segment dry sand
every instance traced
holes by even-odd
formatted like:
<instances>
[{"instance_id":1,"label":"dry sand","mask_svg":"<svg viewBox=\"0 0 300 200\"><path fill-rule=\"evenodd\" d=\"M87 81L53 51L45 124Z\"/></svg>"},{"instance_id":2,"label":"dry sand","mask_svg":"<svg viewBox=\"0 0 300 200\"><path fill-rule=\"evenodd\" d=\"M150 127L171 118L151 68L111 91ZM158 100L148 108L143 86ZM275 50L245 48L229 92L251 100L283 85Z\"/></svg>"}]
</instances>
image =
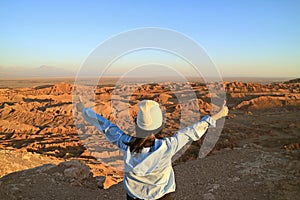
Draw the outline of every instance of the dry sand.
<instances>
[{"instance_id":1,"label":"dry sand","mask_svg":"<svg viewBox=\"0 0 300 200\"><path fill-rule=\"evenodd\" d=\"M111 165L120 165L117 161L120 156L119 152L109 145L101 135L92 127L88 125L83 125L78 132L75 127L72 112L72 96L73 86L67 83L44 83L24 88L14 87L0 89L0 144L1 152L0 181L0 199L125 199L122 184L115 184L122 181L122 172L108 166L100 161L105 161ZM300 79L288 82L263 84L259 83L225 82L227 101L230 108L230 115L225 121L224 129L215 147L208 156L203 159L197 159L202 141L194 142L182 157L175 162L175 170L178 190L172 196L177 199L297 199L300 195L300 125L299 121L300 117L299 109L300 103ZM162 136L171 135L177 130L182 108L178 104L178 96L185 97L188 103L190 92L183 83L168 83L178 88L175 92L167 89L161 84L153 84L143 85L131 95L127 94L117 97L120 107L128 106L131 115L136 115L138 100L145 98L155 99L166 109L166 128ZM110 86L98 88L94 91L96 95L94 109L104 116L113 120L122 119L123 123L118 124L121 128L131 131L126 122L130 120L125 113L119 110L116 116L111 113L110 100L114 88ZM198 98L197 105L190 103L192 111L198 109L202 116L210 113L213 107L210 103L210 95L207 90L207 86L198 82L190 82ZM71 159L81 160L84 164L72 168L75 175L71 177L65 172L65 166L56 164ZM84 179L79 178L75 172L83 170L86 164L92 169L89 177ZM77 134L85 130L90 133L81 139ZM130 90L131 85L123 85L121 91ZM103 146L107 147L104 152L98 149ZM108 188L108 190L99 189L98 186ZM12 173L12 171L26 170L20 172ZM37 167L47 163L53 164ZM109 163L110 157L115 158ZM96 147L93 152L91 147Z\"/></svg>"}]
</instances>

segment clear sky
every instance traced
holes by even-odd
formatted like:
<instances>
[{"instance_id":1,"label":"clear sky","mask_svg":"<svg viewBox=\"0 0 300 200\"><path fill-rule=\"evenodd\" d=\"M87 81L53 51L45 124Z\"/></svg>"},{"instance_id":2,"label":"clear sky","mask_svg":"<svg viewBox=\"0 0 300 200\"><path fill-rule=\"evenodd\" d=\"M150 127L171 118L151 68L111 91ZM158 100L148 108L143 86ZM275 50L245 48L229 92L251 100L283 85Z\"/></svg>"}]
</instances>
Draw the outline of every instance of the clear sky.
<instances>
[{"instance_id":1,"label":"clear sky","mask_svg":"<svg viewBox=\"0 0 300 200\"><path fill-rule=\"evenodd\" d=\"M147 27L158 27L176 30L192 38L204 47L212 59L219 68L223 76L235 76L300 77L300 1L282 0L254 0L250 1L242 0L231 1L227 0L203 1L161 1L155 0L151 1L141 0L123 1L105 0L101 1L67 0L63 1L47 0L28 0L24 1L10 0L0 0L0 72L3 73L19 69L30 69L42 66L54 66L67 70L76 71L90 52L106 39L121 32L136 28Z\"/></svg>"}]
</instances>

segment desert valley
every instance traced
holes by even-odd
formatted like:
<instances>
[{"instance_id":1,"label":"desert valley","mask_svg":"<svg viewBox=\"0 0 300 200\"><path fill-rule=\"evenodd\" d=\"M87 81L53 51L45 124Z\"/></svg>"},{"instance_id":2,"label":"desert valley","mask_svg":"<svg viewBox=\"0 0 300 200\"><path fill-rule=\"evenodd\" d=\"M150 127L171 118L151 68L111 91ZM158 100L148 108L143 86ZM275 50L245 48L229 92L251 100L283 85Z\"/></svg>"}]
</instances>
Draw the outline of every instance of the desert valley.
<instances>
[{"instance_id":1,"label":"desert valley","mask_svg":"<svg viewBox=\"0 0 300 200\"><path fill-rule=\"evenodd\" d=\"M82 120L74 107L74 86L72 81L28 81L18 82L1 80L0 99L0 199L125 199L125 193L122 187L122 155L106 141L104 135ZM181 157L174 162L178 190L172 195L176 199L299 199L300 190L300 78L278 82L261 83L253 81L227 81L223 83L230 112L226 119L220 136L215 146L205 158L199 158L199 153L203 140L192 143ZM118 124L126 132L132 131L132 127L128 125L137 113L137 103L142 99L154 99L165 109L165 128L160 137L171 136L182 126L189 125L200 118L188 118L182 115L182 108L177 97L184 98L192 115L198 112L203 116L210 114L215 105L211 105L211 95L206 84L194 81L186 83L167 82L132 85L128 84L116 89L111 82L91 90L89 85L83 85L82 91L93 91L93 93L80 94L88 102L92 97L94 102L86 104L98 113ZM137 86L133 93L114 96L114 101L129 110L119 109L112 113L111 102L114 91L127 91ZM197 101L190 101L192 92L196 94ZM177 88L174 92L167 87ZM180 117L185 119L179 123ZM128 119L128 114L133 117Z\"/></svg>"}]
</instances>

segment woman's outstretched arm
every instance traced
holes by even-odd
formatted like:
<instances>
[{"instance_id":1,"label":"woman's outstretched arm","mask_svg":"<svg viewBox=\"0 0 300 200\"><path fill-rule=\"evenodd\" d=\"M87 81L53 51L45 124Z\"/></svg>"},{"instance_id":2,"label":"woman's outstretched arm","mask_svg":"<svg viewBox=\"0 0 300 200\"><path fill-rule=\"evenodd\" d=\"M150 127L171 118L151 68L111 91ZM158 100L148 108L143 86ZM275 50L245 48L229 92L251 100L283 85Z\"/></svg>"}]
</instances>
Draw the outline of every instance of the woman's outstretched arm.
<instances>
[{"instance_id":1,"label":"woman's outstretched arm","mask_svg":"<svg viewBox=\"0 0 300 200\"><path fill-rule=\"evenodd\" d=\"M123 142L128 142L132 139L131 136L126 135L120 128L107 119L100 115L96 113L91 109L89 108L85 108L81 102L76 105L78 111L83 113L82 114L83 118L88 122L104 133L108 141L114 144L120 149L125 151L129 147Z\"/></svg>"},{"instance_id":2,"label":"woman's outstretched arm","mask_svg":"<svg viewBox=\"0 0 300 200\"><path fill-rule=\"evenodd\" d=\"M208 128L217 126L216 125L216 121L219 119L228 115L228 107L226 106L226 102L225 100L219 112L211 116L206 116L204 117L199 121L194 124L183 129L177 132L174 136L169 138L170 141L172 145L173 155L189 142L192 141L196 141L198 140L204 135Z\"/></svg>"}]
</instances>

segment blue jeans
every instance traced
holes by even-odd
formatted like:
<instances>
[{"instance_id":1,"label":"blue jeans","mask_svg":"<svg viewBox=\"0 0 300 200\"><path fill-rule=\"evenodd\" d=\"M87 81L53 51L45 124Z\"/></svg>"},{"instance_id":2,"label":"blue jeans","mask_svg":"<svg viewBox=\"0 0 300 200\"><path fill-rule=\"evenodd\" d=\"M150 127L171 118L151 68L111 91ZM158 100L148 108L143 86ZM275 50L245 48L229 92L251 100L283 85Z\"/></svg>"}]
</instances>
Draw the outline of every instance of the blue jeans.
<instances>
[{"instance_id":1,"label":"blue jeans","mask_svg":"<svg viewBox=\"0 0 300 200\"><path fill-rule=\"evenodd\" d=\"M171 200L171 193L169 193L167 194L162 197L156 200ZM127 200L142 200L137 198L135 199L131 197L127 194Z\"/></svg>"}]
</instances>

